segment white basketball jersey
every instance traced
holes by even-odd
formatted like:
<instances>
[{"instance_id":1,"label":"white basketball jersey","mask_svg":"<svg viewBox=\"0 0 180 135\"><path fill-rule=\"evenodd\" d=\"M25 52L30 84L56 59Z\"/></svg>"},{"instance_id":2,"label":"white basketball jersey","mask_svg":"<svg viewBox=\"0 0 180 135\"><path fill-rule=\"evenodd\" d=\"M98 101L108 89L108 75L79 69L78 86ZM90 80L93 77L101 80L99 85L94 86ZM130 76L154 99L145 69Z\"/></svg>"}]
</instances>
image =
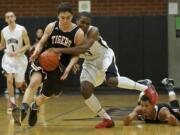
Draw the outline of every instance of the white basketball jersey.
<instances>
[{"instance_id":1,"label":"white basketball jersey","mask_svg":"<svg viewBox=\"0 0 180 135\"><path fill-rule=\"evenodd\" d=\"M95 43L91 46L87 52L81 55L80 56L80 57L85 59L86 60L93 60L98 58L106 53L107 53L109 47L108 46L106 42L106 41L103 40L101 36L99 36L99 40L94 42ZM90 26L86 34L85 33L85 38L87 38L88 33L93 27L94 26Z\"/></svg>"},{"instance_id":2,"label":"white basketball jersey","mask_svg":"<svg viewBox=\"0 0 180 135\"><path fill-rule=\"evenodd\" d=\"M14 30L12 31L10 31L9 26L6 26L2 31L5 41L6 47L5 52L7 53L11 53L9 52L20 50L18 49L22 48L23 44L22 34L24 29L24 27L17 24L16 25L16 26Z\"/></svg>"}]
</instances>

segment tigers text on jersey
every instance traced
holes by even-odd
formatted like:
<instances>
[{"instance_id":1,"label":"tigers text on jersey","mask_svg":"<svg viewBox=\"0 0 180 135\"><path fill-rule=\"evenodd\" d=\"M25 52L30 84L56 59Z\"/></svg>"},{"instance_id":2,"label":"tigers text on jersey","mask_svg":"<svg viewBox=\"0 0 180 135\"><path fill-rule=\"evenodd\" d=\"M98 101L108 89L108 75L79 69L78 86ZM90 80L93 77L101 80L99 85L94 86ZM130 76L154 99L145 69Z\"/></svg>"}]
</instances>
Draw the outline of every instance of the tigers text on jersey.
<instances>
[{"instance_id":1,"label":"tigers text on jersey","mask_svg":"<svg viewBox=\"0 0 180 135\"><path fill-rule=\"evenodd\" d=\"M77 30L78 32L79 27L75 26L72 30L68 32L64 32L60 29L59 25L59 21L56 21L55 24L54 28L48 40L47 48L67 48L75 46L74 40ZM70 60L72 57L72 55L70 54L62 54L60 60L62 65L67 66L69 64Z\"/></svg>"},{"instance_id":2,"label":"tigers text on jersey","mask_svg":"<svg viewBox=\"0 0 180 135\"><path fill-rule=\"evenodd\" d=\"M23 44L23 40L22 35L24 28L23 26L16 24L16 26L14 30L12 31L10 31L9 26L7 26L2 30L2 34L3 34L5 40L6 48L5 52L9 53L15 51L20 50L18 49L22 48Z\"/></svg>"},{"instance_id":3,"label":"tigers text on jersey","mask_svg":"<svg viewBox=\"0 0 180 135\"><path fill-rule=\"evenodd\" d=\"M94 42L93 44L86 53L80 55L80 57L85 59L86 60L93 60L97 58L102 56L107 53L109 47L108 46L106 42L106 41L103 40L101 36L99 36L99 40ZM87 36L90 31L94 26L89 26L89 28L86 34L85 33L85 38L87 38Z\"/></svg>"}]
</instances>

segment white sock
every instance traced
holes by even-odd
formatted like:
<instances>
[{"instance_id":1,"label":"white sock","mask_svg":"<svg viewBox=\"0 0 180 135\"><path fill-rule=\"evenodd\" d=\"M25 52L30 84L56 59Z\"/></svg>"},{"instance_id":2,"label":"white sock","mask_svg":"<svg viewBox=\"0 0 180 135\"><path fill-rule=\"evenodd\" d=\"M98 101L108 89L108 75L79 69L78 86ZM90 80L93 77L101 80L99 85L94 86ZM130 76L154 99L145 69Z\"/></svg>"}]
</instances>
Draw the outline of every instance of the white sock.
<instances>
[{"instance_id":1,"label":"white sock","mask_svg":"<svg viewBox=\"0 0 180 135\"><path fill-rule=\"evenodd\" d=\"M97 114L102 118L107 119L111 119L111 118L107 113L102 107L100 103L97 98L96 98L94 94L92 94L89 98L85 100L85 104L90 108L90 110Z\"/></svg>"},{"instance_id":2,"label":"white sock","mask_svg":"<svg viewBox=\"0 0 180 135\"><path fill-rule=\"evenodd\" d=\"M9 97L9 99L14 105L15 103L15 97Z\"/></svg>"},{"instance_id":3,"label":"white sock","mask_svg":"<svg viewBox=\"0 0 180 135\"><path fill-rule=\"evenodd\" d=\"M118 87L121 88L129 89L133 89L141 91L143 91L148 88L147 86L143 85L132 80L126 77L118 77Z\"/></svg>"},{"instance_id":4,"label":"white sock","mask_svg":"<svg viewBox=\"0 0 180 135\"><path fill-rule=\"evenodd\" d=\"M139 95L138 102L139 102L144 94L144 92L141 92Z\"/></svg>"},{"instance_id":5,"label":"white sock","mask_svg":"<svg viewBox=\"0 0 180 135\"><path fill-rule=\"evenodd\" d=\"M169 96L175 96L176 95L174 91L170 91L169 94Z\"/></svg>"}]
</instances>

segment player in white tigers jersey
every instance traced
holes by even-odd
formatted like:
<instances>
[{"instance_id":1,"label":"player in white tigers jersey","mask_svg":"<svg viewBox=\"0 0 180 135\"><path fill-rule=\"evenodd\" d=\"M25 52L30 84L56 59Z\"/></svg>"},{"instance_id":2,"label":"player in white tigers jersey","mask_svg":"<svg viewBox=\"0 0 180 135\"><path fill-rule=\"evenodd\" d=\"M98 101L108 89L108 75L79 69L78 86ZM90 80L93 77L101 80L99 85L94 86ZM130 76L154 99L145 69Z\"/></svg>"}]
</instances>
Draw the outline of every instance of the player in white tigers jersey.
<instances>
[{"instance_id":1,"label":"player in white tigers jersey","mask_svg":"<svg viewBox=\"0 0 180 135\"><path fill-rule=\"evenodd\" d=\"M25 51L29 49L30 45L29 37L28 37L26 29L23 26L16 24L16 18L14 12L10 11L9 11L5 13L5 21L7 22L8 26L5 27L1 32L1 39L0 50L6 49L4 50L4 54L2 60L2 67L3 69L6 73L7 82L7 86L9 97L10 106L9 104L9 110L11 110L14 105L15 107L14 89L13 85L13 81L15 78L15 82L16 88L20 88L22 85L25 79L25 72L27 67L28 61L24 53L25 53ZM23 40L25 44L23 47Z\"/></svg>"},{"instance_id":2,"label":"player in white tigers jersey","mask_svg":"<svg viewBox=\"0 0 180 135\"><path fill-rule=\"evenodd\" d=\"M80 13L77 19L77 25L84 31L85 35L85 41L84 46L80 46L72 48L61 48L51 50L54 51L58 53L70 53L76 55L82 53L81 57L84 58L83 67L80 78L81 92L85 100L85 104L95 113L99 115L103 120L103 121L95 126L95 128L109 128L114 126L114 122L111 118L102 107L100 103L96 97L93 93L94 89L105 81L106 81L107 85L114 87L143 91L144 91L145 95L150 95L151 99L152 98L154 97L151 97L152 88L150 88L146 86L136 82L126 77L120 76L115 62L115 56L113 50L107 46L107 43L103 40L99 33L99 31L97 27L89 25L91 24L91 17L90 13L84 12Z\"/></svg>"}]
</instances>

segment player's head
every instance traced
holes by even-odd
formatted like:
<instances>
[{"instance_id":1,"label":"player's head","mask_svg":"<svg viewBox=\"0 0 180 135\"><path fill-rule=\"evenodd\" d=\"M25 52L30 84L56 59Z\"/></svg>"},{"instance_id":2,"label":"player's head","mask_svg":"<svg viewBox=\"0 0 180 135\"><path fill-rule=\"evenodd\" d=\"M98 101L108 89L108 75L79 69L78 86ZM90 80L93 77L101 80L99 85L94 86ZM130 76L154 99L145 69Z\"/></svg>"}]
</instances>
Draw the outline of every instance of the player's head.
<instances>
[{"instance_id":1,"label":"player's head","mask_svg":"<svg viewBox=\"0 0 180 135\"><path fill-rule=\"evenodd\" d=\"M86 33L88 29L91 24L91 14L88 12L80 12L77 17L77 21L76 21L78 26Z\"/></svg>"},{"instance_id":2,"label":"player's head","mask_svg":"<svg viewBox=\"0 0 180 135\"><path fill-rule=\"evenodd\" d=\"M39 41L40 40L42 36L44 31L43 28L37 28L36 33L36 37Z\"/></svg>"},{"instance_id":3,"label":"player's head","mask_svg":"<svg viewBox=\"0 0 180 135\"><path fill-rule=\"evenodd\" d=\"M5 13L5 20L8 24L9 25L13 23L15 23L16 19L15 13L11 11L9 11Z\"/></svg>"},{"instance_id":4,"label":"player's head","mask_svg":"<svg viewBox=\"0 0 180 135\"><path fill-rule=\"evenodd\" d=\"M73 17L72 6L69 2L63 2L59 4L57 11L59 20L61 25L69 25L71 22Z\"/></svg>"},{"instance_id":5,"label":"player's head","mask_svg":"<svg viewBox=\"0 0 180 135\"><path fill-rule=\"evenodd\" d=\"M154 104L152 104L150 98L144 95L143 95L140 100L140 104L142 108L143 112L143 115L146 117L151 116L152 113L154 109Z\"/></svg>"}]
</instances>

